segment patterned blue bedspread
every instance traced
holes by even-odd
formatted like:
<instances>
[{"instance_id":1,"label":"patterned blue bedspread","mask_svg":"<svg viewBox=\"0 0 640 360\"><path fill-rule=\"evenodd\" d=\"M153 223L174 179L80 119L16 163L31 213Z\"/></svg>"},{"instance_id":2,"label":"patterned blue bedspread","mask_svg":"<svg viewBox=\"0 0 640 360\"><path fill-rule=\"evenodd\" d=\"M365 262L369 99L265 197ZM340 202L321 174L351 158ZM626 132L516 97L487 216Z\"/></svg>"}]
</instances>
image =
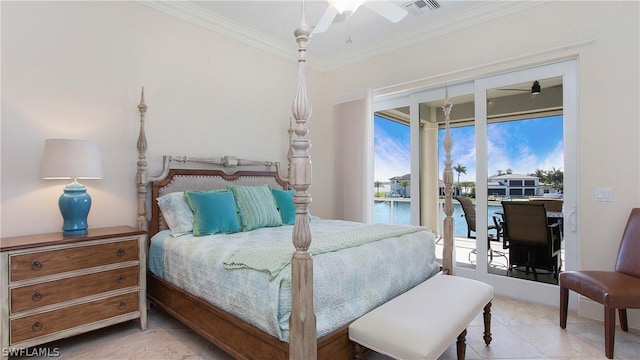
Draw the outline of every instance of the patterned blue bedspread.
<instances>
[{"instance_id":1,"label":"patterned blue bedspread","mask_svg":"<svg viewBox=\"0 0 640 360\"><path fill-rule=\"evenodd\" d=\"M153 273L278 338L283 341L288 341L289 320L291 304L291 272L289 264L271 280L267 272L250 269L224 269L223 260L236 250L256 245L272 244L277 247L291 242L293 225L270 228L263 228L241 233L198 237L187 235L173 238L165 230L153 237L149 255L149 266ZM424 230L340 250L314 255L314 309L316 314L318 338L325 335L349 322L434 275L439 271L439 265L435 259L435 235L430 231ZM352 222L314 218L310 223L312 235L343 231L348 232L368 225Z\"/></svg>"}]
</instances>

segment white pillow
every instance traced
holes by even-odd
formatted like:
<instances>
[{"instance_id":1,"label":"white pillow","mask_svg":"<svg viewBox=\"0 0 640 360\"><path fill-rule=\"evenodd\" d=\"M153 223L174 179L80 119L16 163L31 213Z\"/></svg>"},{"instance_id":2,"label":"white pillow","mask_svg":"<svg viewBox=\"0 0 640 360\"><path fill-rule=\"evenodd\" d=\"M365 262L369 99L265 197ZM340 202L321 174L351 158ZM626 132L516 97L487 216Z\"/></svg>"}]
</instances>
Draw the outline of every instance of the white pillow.
<instances>
[{"instance_id":1,"label":"white pillow","mask_svg":"<svg viewBox=\"0 0 640 360\"><path fill-rule=\"evenodd\" d=\"M177 236L192 232L194 217L193 212L184 196L184 192L173 192L156 198L163 217L170 230L172 236Z\"/></svg>"}]
</instances>

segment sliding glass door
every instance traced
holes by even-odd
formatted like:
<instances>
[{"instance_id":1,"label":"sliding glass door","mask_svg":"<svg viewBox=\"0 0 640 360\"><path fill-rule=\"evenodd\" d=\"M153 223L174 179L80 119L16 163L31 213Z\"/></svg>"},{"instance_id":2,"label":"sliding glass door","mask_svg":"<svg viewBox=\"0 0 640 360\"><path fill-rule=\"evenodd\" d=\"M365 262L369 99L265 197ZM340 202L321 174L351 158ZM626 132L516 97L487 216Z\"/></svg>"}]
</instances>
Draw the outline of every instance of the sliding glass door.
<instances>
[{"instance_id":1,"label":"sliding glass door","mask_svg":"<svg viewBox=\"0 0 640 360\"><path fill-rule=\"evenodd\" d=\"M443 143L444 137L444 115L442 107L444 100L444 89L439 88L415 93L411 97L412 103L416 104L420 126L420 144L413 149L419 154L420 164L420 174L422 194L420 206L421 210L421 224L438 230L439 237L443 236L442 221L444 217L444 197L443 166L445 155ZM475 136L473 82L448 86L449 100L453 106L450 117L451 123L450 132L454 142L452 154L454 177L453 196L471 198L473 194L475 181ZM459 203L454 199L454 237L456 237L456 261L458 266L475 269L475 232L467 226L466 218ZM440 253L442 243L437 243Z\"/></svg>"},{"instance_id":2,"label":"sliding glass door","mask_svg":"<svg viewBox=\"0 0 640 360\"><path fill-rule=\"evenodd\" d=\"M558 290L554 270L575 268L577 262L574 208L577 198L576 163L576 69L574 60L557 63L483 78L475 81L476 151L477 162L476 205L478 219L488 219L487 223L478 221L477 264L474 276L494 286L496 292L515 297L551 304L557 304ZM527 248L516 247L508 241L509 248L504 249L504 237L508 235L509 224L505 222L502 201L529 203L547 199L560 202L559 237L562 251L553 256L550 249L537 248L529 253ZM492 242L491 225L502 229L501 242ZM541 275L534 277L531 267L525 265L536 265Z\"/></svg>"},{"instance_id":3,"label":"sliding glass door","mask_svg":"<svg viewBox=\"0 0 640 360\"><path fill-rule=\"evenodd\" d=\"M411 166L413 156L411 150L412 144L417 142L412 139L413 126L411 120L411 109L408 103L408 97L377 102L374 111L373 121L374 135L373 143L374 151L374 178L373 189L374 202L372 219L374 223L413 224L419 224L419 198L420 190L418 176L412 176Z\"/></svg>"},{"instance_id":4,"label":"sliding glass door","mask_svg":"<svg viewBox=\"0 0 640 360\"><path fill-rule=\"evenodd\" d=\"M552 273L547 282L533 281L526 275L526 269L510 269L509 249L503 247L504 235L501 228L503 222L501 202L505 200L521 201L554 199L561 202L561 217L562 251L557 260L558 269L577 268L577 243L575 216L577 185L576 133L577 109L576 62L570 60L486 77L448 85L449 98L453 106L451 113L451 133L454 143L452 153L454 177L454 195L466 198L471 204L472 215L454 200L454 231L456 250L456 273L461 276L475 278L493 285L496 293L543 303L557 304L558 289ZM443 203L442 182L443 160L443 112L441 108L445 91L442 87L419 91L375 104L376 109L407 109L409 122L411 195L412 223L433 227L442 236ZM473 225L467 221L471 216L475 216Z\"/></svg>"},{"instance_id":5,"label":"sliding glass door","mask_svg":"<svg viewBox=\"0 0 640 360\"><path fill-rule=\"evenodd\" d=\"M557 285L558 272L564 263L564 251L561 240L562 226L564 156L563 105L563 81L561 76L541 79L531 79L523 83L512 84L487 90L486 122L487 164L487 213L489 218L488 273ZM553 232L547 232L556 238L530 234L526 240L541 242L541 246L522 246L516 241L511 244L506 236L506 220L502 210L502 202L513 202L517 205L529 203L538 204L556 213L548 221ZM517 224L512 224L513 230L517 232ZM555 250L553 240L557 240Z\"/></svg>"}]
</instances>

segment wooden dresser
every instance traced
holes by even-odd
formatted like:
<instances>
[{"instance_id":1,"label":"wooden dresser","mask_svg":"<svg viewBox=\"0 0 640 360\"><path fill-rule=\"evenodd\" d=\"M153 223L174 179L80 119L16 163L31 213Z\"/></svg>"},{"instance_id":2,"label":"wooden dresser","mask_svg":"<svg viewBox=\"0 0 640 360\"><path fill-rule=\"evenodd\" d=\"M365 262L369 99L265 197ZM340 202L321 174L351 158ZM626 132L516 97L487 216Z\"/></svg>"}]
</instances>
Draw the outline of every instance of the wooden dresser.
<instances>
[{"instance_id":1,"label":"wooden dresser","mask_svg":"<svg viewBox=\"0 0 640 360\"><path fill-rule=\"evenodd\" d=\"M0 332L2 357L6 356L10 349L22 349L133 319L139 318L141 330L146 330L146 233L133 227L121 226L117 227L90 229L86 236L63 236L61 232L0 239L0 285L1 289Z\"/></svg>"}]
</instances>

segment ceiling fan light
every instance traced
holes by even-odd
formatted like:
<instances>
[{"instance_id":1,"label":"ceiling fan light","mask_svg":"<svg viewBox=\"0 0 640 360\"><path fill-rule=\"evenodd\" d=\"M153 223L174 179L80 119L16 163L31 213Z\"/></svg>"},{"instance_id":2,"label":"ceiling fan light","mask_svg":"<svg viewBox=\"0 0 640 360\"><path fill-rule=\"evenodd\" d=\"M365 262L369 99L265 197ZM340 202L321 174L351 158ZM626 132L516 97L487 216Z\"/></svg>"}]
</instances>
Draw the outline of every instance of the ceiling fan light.
<instances>
[{"instance_id":1,"label":"ceiling fan light","mask_svg":"<svg viewBox=\"0 0 640 360\"><path fill-rule=\"evenodd\" d=\"M538 81L534 81L533 86L532 84L531 92L533 95L537 95L540 94L541 90L541 87Z\"/></svg>"},{"instance_id":2,"label":"ceiling fan light","mask_svg":"<svg viewBox=\"0 0 640 360\"><path fill-rule=\"evenodd\" d=\"M340 14L352 14L363 4L365 0L327 0Z\"/></svg>"}]
</instances>

